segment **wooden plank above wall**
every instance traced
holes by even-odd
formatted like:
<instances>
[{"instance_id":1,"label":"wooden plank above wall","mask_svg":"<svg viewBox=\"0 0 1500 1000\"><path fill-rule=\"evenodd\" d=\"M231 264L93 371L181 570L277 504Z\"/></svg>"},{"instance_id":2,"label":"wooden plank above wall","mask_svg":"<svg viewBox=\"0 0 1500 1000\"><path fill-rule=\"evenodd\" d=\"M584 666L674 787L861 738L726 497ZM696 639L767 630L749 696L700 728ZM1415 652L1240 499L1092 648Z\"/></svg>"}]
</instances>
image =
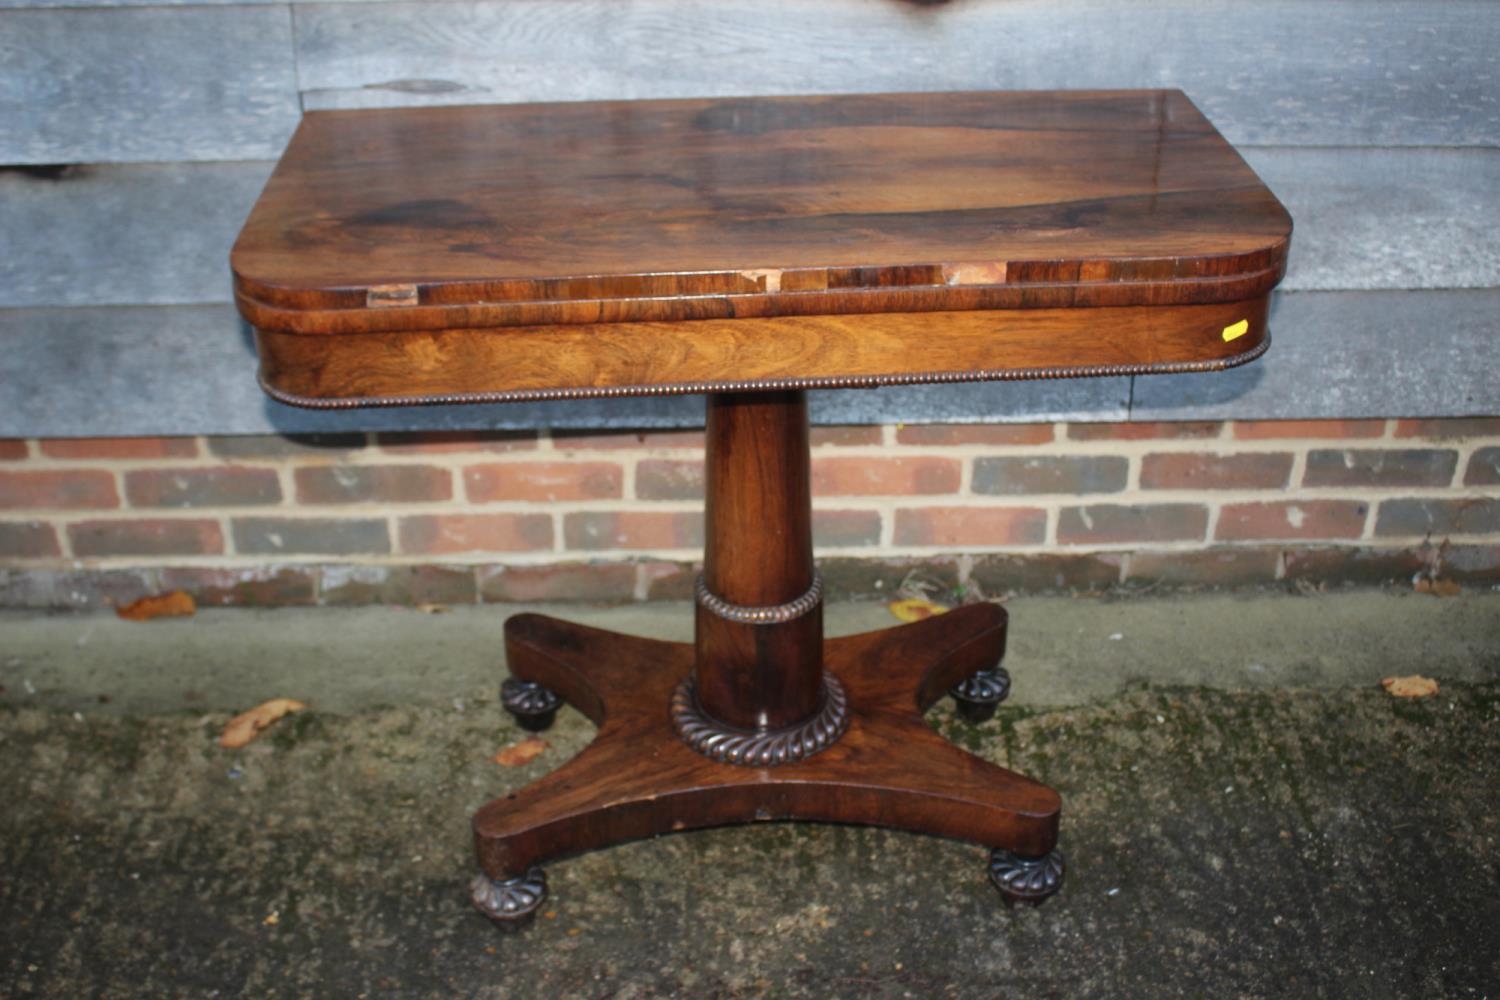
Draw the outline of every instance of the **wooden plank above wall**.
<instances>
[{"instance_id":1,"label":"wooden plank above wall","mask_svg":"<svg viewBox=\"0 0 1500 1000\"><path fill-rule=\"evenodd\" d=\"M1276 0L1250 5L1227 0L973 0L945 5L889 0L722 0L551 0L547 2L254 4L128 6L0 0L0 164L268 159L278 155L303 103L308 108L776 93L1019 88L1182 87L1235 143L1286 145L1500 146L1500 105L1492 97L1500 73L1500 19L1486 0L1373 0L1363 3Z\"/></svg>"},{"instance_id":2,"label":"wooden plank above wall","mask_svg":"<svg viewBox=\"0 0 1500 1000\"><path fill-rule=\"evenodd\" d=\"M0 164L53 164L155 161L262 159L277 157L300 115L291 38L291 14L285 6L0 10Z\"/></svg>"},{"instance_id":3,"label":"wooden plank above wall","mask_svg":"<svg viewBox=\"0 0 1500 1000\"><path fill-rule=\"evenodd\" d=\"M1185 0L974 0L952 4L870 0L728 0L708 4L684 0L558 0L546 3L410 3L298 5L297 44L305 105L312 108L852 91L1182 87L1234 143L1317 145L1500 145L1500 107L1492 98L1500 72L1500 19L1484 0L1342 2Z\"/></svg>"}]
</instances>

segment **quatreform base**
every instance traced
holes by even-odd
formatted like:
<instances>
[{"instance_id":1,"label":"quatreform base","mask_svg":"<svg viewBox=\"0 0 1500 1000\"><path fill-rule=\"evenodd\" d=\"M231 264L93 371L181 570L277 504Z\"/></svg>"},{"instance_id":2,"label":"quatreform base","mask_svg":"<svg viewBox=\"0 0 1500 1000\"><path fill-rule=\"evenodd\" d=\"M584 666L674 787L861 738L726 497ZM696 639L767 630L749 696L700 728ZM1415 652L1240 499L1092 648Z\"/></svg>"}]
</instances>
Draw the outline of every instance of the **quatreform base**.
<instances>
[{"instance_id":1,"label":"quatreform base","mask_svg":"<svg viewBox=\"0 0 1500 1000\"><path fill-rule=\"evenodd\" d=\"M926 724L922 713L962 680L996 662L1004 651L1007 615L997 604L977 604L898 628L826 641L824 667L843 686L849 709L847 728L831 745L801 760L766 768L722 763L690 748L676 729L666 706L694 666L694 646L623 635L529 613L508 619L504 633L512 675L554 691L600 727L593 742L573 759L531 785L487 804L474 816L473 831L483 874L476 884L501 886L524 878L545 860L639 838L700 827L768 820L801 820L877 825L977 842L1014 861L1008 870L990 862L990 875L1007 901L1039 902L1061 888L1062 863L1055 851L1061 799L1053 789L955 747ZM502 924L532 912L525 908L503 909L492 902L502 891L475 892L475 901L485 915ZM1024 859L1048 859L1043 876L1032 875Z\"/></svg>"}]
</instances>

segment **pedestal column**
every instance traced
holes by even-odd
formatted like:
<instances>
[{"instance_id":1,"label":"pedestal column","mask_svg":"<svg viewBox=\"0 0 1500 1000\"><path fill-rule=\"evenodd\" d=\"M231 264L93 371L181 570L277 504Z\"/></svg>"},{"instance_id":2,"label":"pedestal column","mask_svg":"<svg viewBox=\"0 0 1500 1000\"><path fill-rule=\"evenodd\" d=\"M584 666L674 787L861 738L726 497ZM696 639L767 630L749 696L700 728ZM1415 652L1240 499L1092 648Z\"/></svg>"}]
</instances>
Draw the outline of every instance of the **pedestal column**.
<instances>
[{"instance_id":1,"label":"pedestal column","mask_svg":"<svg viewBox=\"0 0 1500 1000\"><path fill-rule=\"evenodd\" d=\"M812 555L808 414L805 392L711 394L707 409L706 535L704 571L697 586L695 683L697 704L709 719L740 731L782 730L812 721L827 704L822 667L822 600Z\"/></svg>"}]
</instances>

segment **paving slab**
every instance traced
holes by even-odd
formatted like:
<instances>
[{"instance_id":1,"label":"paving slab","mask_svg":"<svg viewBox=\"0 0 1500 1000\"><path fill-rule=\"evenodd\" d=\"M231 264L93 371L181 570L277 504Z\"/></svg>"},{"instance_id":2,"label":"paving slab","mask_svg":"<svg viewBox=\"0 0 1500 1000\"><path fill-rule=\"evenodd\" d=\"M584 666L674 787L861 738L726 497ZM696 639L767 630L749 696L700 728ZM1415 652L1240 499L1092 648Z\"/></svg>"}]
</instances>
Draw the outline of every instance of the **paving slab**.
<instances>
[{"instance_id":1,"label":"paving slab","mask_svg":"<svg viewBox=\"0 0 1500 1000\"><path fill-rule=\"evenodd\" d=\"M693 616L690 604L663 602L612 607L573 605L451 606L439 615L402 607L207 609L190 618L133 623L108 614L0 612L0 704L95 712L152 712L185 708L235 710L269 697L294 696L335 714L398 705L441 705L490 697L504 675L503 622L508 615L530 610L637 635L690 642ZM1017 677L1012 705L1060 707L1104 700L1143 683L1203 686L1229 690L1372 685L1386 675L1424 672L1455 679L1479 680L1500 678L1500 591L1477 590L1445 600L1398 590L1355 589L1315 595L1268 589L1239 592L1177 593L1168 598L1018 596L1005 603L1011 616L1007 665ZM885 628L898 624L882 602L846 602L827 607L826 630L831 636Z\"/></svg>"},{"instance_id":2,"label":"paving slab","mask_svg":"<svg viewBox=\"0 0 1500 1000\"><path fill-rule=\"evenodd\" d=\"M1258 593L1117 600L1016 598L1015 696L990 723L969 726L941 704L928 719L974 753L1053 783L1064 794L1068 884L1042 908L1005 909L984 879L982 847L858 827L774 823L664 837L551 863L549 904L529 931L503 936L467 908L464 885L472 869L466 815L483 802L540 776L586 744L593 727L569 709L546 735L550 747L531 764L505 769L489 757L522 736L495 704L499 611L473 608L437 616L390 609L207 612L195 619L130 626L92 615L0 618L4 687L0 726L0 996L801 997L1486 997L1500 984L1500 871L1500 667L1494 651L1500 596L1481 592L1450 600L1357 591L1304 597ZM266 694L309 694L314 706L237 752L215 746L229 710ZM681 608L571 609L571 616L666 633ZM1398 664L1438 677L1441 693L1423 700L1392 699L1372 678ZM868 605L830 609L840 631L886 624L885 609ZM491 628L477 640L440 637Z\"/></svg>"}]
</instances>

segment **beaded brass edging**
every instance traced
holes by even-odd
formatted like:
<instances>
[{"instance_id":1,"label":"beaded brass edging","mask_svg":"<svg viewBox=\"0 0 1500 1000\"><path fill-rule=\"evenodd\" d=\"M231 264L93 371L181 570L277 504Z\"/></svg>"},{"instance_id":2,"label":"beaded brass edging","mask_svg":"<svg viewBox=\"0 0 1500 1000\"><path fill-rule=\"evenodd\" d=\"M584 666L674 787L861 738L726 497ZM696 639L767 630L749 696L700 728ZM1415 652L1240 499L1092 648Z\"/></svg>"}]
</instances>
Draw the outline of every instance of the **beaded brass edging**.
<instances>
[{"instance_id":1,"label":"beaded brass edging","mask_svg":"<svg viewBox=\"0 0 1500 1000\"><path fill-rule=\"evenodd\" d=\"M707 715L698 704L693 675L689 675L675 689L670 705L671 718L678 734L691 749L718 762L744 766L766 767L794 762L813 755L833 744L848 729L849 713L847 697L841 685L833 675L825 671L823 675L824 698L822 707L810 720L795 726L768 731L748 731L729 727Z\"/></svg>"},{"instance_id":2,"label":"beaded brass edging","mask_svg":"<svg viewBox=\"0 0 1500 1000\"><path fill-rule=\"evenodd\" d=\"M562 401L576 399L682 395L739 392L863 388L919 384L1033 380L1190 373L1221 371L1258 360L1270 348L1271 336L1268 329L1259 343L1249 351L1223 358L1198 361L918 373L864 376L839 376L701 381L669 384L522 390L413 396L327 398L302 396L277 389L266 381L263 371L257 377L263 392L284 404L313 409L347 409L371 407Z\"/></svg>"},{"instance_id":3,"label":"beaded brass edging","mask_svg":"<svg viewBox=\"0 0 1500 1000\"><path fill-rule=\"evenodd\" d=\"M732 604L710 591L702 574L695 579L695 597L698 604L723 619L744 624L773 624L790 622L814 610L820 603L822 596L822 576L815 571L810 588L792 601L777 605L749 606Z\"/></svg>"}]
</instances>

